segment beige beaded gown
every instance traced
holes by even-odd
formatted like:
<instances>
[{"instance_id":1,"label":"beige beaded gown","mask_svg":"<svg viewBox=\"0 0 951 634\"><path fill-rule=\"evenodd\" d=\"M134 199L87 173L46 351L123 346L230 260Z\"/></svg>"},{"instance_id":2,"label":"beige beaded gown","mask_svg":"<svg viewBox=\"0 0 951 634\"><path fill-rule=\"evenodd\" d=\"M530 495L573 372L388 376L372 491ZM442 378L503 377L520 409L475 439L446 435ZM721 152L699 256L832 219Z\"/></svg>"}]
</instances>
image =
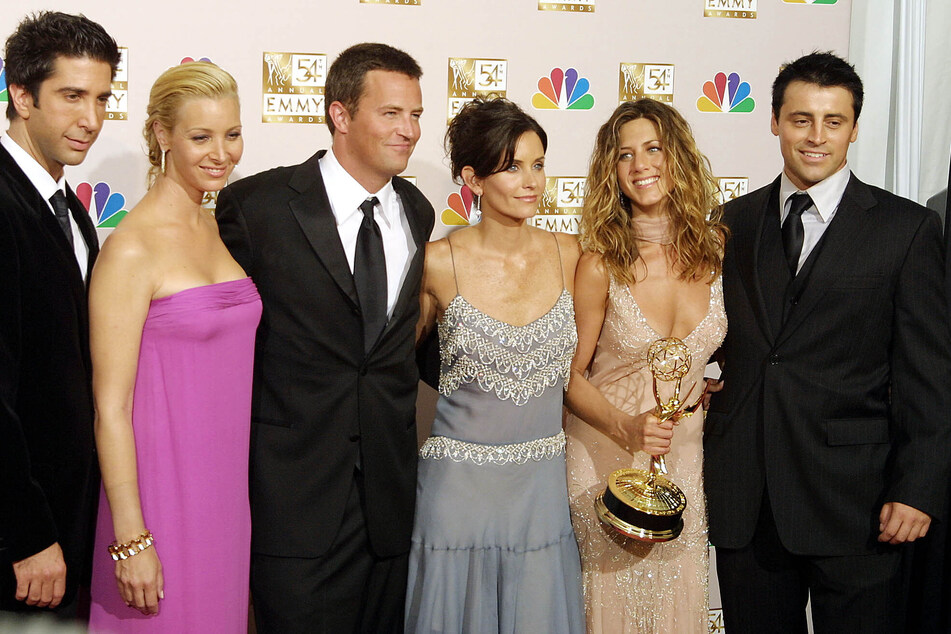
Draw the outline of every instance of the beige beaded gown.
<instances>
[{"instance_id":1,"label":"beige beaded gown","mask_svg":"<svg viewBox=\"0 0 951 634\"><path fill-rule=\"evenodd\" d=\"M702 410L681 421L674 429L671 451L665 456L670 478L683 489L687 499L683 532L675 541L653 544L626 538L601 524L593 505L612 471L631 467L648 469L650 457L641 451L633 457L607 436L570 414L566 420L568 484L572 521L580 548L588 632L593 634L650 633L687 633L708 631L708 549L705 505L702 480ZM611 279L605 319L588 378L613 405L630 414L637 414L656 406L646 357L650 343L662 337L649 325L626 285ZM694 385L691 397L698 396L703 386L705 364L724 338L727 326L720 278L712 284L707 314L685 339L694 360L682 383L682 396ZM661 397L669 397L672 386L661 384Z\"/></svg>"}]
</instances>

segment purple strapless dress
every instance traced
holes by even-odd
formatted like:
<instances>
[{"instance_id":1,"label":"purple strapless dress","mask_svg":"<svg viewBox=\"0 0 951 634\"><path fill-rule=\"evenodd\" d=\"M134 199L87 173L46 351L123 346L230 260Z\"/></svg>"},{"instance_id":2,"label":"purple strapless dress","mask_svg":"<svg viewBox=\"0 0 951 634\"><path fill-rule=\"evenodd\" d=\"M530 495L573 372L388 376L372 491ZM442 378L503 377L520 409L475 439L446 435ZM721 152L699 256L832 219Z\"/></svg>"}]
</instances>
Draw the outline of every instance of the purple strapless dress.
<instances>
[{"instance_id":1,"label":"purple strapless dress","mask_svg":"<svg viewBox=\"0 0 951 634\"><path fill-rule=\"evenodd\" d=\"M121 632L247 632L250 544L250 516L248 496L248 464L254 339L261 312L261 300L250 277L189 289L152 301L143 329L134 394L133 417L140 496L146 527L154 533L156 550L163 567L165 599L160 601L158 616L146 616L125 605L118 592L114 574L115 564L106 550L115 537L107 498L101 493L94 553L90 631L96 633Z\"/></svg>"}]
</instances>

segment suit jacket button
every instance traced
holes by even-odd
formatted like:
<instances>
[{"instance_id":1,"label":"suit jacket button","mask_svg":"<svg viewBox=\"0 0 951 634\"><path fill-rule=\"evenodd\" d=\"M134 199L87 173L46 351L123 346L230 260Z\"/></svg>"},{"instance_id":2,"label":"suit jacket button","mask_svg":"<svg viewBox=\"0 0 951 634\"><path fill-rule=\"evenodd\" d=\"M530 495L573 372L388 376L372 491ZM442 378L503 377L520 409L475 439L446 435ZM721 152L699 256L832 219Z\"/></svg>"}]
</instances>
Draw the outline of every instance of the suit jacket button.
<instances>
[{"instance_id":1,"label":"suit jacket button","mask_svg":"<svg viewBox=\"0 0 951 634\"><path fill-rule=\"evenodd\" d=\"M368 372L368 371L367 367L363 366L365 367L361 367L360 372L359 372L361 376L366 376Z\"/></svg>"},{"instance_id":2,"label":"suit jacket button","mask_svg":"<svg viewBox=\"0 0 951 634\"><path fill-rule=\"evenodd\" d=\"M776 354L771 354L769 357L769 361L771 365L777 365L780 363L781 359L780 355Z\"/></svg>"},{"instance_id":3,"label":"suit jacket button","mask_svg":"<svg viewBox=\"0 0 951 634\"><path fill-rule=\"evenodd\" d=\"M359 434L354 434L350 435L349 439L351 442L355 442L359 441L360 437Z\"/></svg>"}]
</instances>

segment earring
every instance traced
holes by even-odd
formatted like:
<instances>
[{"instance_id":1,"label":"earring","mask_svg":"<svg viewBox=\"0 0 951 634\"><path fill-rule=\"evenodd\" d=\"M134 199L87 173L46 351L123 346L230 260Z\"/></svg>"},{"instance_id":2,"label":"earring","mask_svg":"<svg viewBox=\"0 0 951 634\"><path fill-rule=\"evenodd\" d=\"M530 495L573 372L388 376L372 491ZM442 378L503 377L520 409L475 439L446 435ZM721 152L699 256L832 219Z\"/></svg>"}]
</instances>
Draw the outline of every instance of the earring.
<instances>
[{"instance_id":1,"label":"earring","mask_svg":"<svg viewBox=\"0 0 951 634\"><path fill-rule=\"evenodd\" d=\"M167 151L166 150L162 150L161 155L161 173L164 175L166 172L166 155Z\"/></svg>"}]
</instances>

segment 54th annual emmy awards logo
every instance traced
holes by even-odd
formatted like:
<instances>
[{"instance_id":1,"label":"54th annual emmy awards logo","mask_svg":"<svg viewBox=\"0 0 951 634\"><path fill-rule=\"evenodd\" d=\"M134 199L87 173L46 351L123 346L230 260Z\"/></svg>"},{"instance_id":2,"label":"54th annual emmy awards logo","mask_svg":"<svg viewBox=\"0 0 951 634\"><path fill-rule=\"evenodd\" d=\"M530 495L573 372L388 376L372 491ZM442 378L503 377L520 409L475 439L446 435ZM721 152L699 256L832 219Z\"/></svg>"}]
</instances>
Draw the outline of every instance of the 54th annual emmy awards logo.
<instances>
[{"instance_id":1,"label":"54th annual emmy awards logo","mask_svg":"<svg viewBox=\"0 0 951 634\"><path fill-rule=\"evenodd\" d=\"M448 120L452 120L465 104L478 96L495 97L505 97L507 89L507 59L448 58Z\"/></svg>"},{"instance_id":2,"label":"54th annual emmy awards logo","mask_svg":"<svg viewBox=\"0 0 951 634\"><path fill-rule=\"evenodd\" d=\"M584 201L586 177L547 177L545 190L539 205L538 211L531 221L534 226L545 230L569 233L577 233Z\"/></svg>"},{"instance_id":3,"label":"54th annual emmy awards logo","mask_svg":"<svg viewBox=\"0 0 951 634\"><path fill-rule=\"evenodd\" d=\"M704 7L704 17L732 18L747 19L755 19L757 16L757 0L702 0Z\"/></svg>"},{"instance_id":4,"label":"54th annual emmy awards logo","mask_svg":"<svg viewBox=\"0 0 951 634\"><path fill-rule=\"evenodd\" d=\"M748 177L718 177L720 203L722 204L730 201L748 193L749 181Z\"/></svg>"},{"instance_id":5,"label":"54th annual emmy awards logo","mask_svg":"<svg viewBox=\"0 0 951 634\"><path fill-rule=\"evenodd\" d=\"M672 104L674 96L674 64L625 63L621 62L619 72L619 103L630 101L645 97Z\"/></svg>"},{"instance_id":6,"label":"54th annual emmy awards logo","mask_svg":"<svg viewBox=\"0 0 951 634\"><path fill-rule=\"evenodd\" d=\"M107 102L106 109L106 118L110 120L128 120L128 65L129 49L126 47L118 47L120 55L120 61L113 80L111 84L111 91L112 93Z\"/></svg>"},{"instance_id":7,"label":"54th annual emmy awards logo","mask_svg":"<svg viewBox=\"0 0 951 634\"><path fill-rule=\"evenodd\" d=\"M314 123L321 124L325 122L324 88L326 79L327 59L325 54L309 53L264 52L262 69L263 103L262 121L266 123Z\"/></svg>"},{"instance_id":8,"label":"54th annual emmy awards logo","mask_svg":"<svg viewBox=\"0 0 951 634\"><path fill-rule=\"evenodd\" d=\"M538 0L538 11L557 11L593 13L595 9L596 0Z\"/></svg>"}]
</instances>

